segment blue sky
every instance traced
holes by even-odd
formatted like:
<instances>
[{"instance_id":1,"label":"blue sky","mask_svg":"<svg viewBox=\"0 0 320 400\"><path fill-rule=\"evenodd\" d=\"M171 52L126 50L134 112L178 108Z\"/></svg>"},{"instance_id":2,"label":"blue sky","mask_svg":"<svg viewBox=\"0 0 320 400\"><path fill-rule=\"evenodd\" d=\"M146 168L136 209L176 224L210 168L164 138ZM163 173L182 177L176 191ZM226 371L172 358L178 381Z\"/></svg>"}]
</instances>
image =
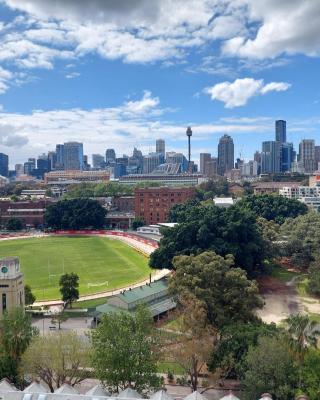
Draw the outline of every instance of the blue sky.
<instances>
[{"instance_id":1,"label":"blue sky","mask_svg":"<svg viewBox=\"0 0 320 400\"><path fill-rule=\"evenodd\" d=\"M274 119L287 119L288 139L297 145L302 138L314 138L320 145L320 79L320 2L314 0L92 0L0 0L0 151L9 154L11 165L54 149L56 143L72 140L84 141L85 154L104 153L106 148L115 147L117 154L131 154L134 145L146 153L155 149L155 138L166 138L167 150L186 151L187 143L184 131L189 124L193 127L192 154L194 159L198 161L200 152L210 152L215 156L219 137L227 132L235 139L235 155L250 159L264 140L274 139Z\"/></svg>"}]
</instances>

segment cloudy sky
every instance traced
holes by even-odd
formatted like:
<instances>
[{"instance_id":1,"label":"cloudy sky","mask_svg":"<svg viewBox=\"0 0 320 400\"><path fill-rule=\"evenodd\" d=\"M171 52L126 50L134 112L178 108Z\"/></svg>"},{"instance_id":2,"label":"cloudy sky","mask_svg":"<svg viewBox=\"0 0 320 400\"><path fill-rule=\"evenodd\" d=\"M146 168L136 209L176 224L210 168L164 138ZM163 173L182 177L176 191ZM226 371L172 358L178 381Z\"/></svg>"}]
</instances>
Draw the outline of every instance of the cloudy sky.
<instances>
[{"instance_id":1,"label":"cloudy sky","mask_svg":"<svg viewBox=\"0 0 320 400\"><path fill-rule=\"evenodd\" d=\"M249 160L255 150L261 148L261 141L274 138L274 119L286 119L288 123L288 138L296 144L303 138L316 138L320 145L320 0L53 0L0 0L0 151L9 154L11 166L26 159L54 149L56 143L73 140L84 141L85 154L104 153L106 148L114 147L119 155L131 153L133 145L146 152L154 150L155 138L166 138L167 148L186 152L185 128L190 124L193 129L193 158L198 160L200 152L209 151L215 156L218 139L224 132L233 135L237 154Z\"/></svg>"}]
</instances>

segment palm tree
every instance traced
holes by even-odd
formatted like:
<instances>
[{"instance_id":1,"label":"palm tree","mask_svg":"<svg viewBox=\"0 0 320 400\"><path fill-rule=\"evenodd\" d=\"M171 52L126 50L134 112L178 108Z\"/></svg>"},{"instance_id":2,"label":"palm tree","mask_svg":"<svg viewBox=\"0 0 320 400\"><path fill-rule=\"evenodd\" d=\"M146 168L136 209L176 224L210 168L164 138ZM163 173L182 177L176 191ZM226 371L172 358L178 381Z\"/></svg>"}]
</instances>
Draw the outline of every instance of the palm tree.
<instances>
[{"instance_id":1,"label":"palm tree","mask_svg":"<svg viewBox=\"0 0 320 400\"><path fill-rule=\"evenodd\" d=\"M318 338L320 334L320 330L318 328L318 323L310 320L309 316L305 314L295 314L288 317L285 321L288 329L287 330L290 336L291 342L292 347L297 351L299 360L302 363L304 359L305 353L308 347L317 347Z\"/></svg>"}]
</instances>

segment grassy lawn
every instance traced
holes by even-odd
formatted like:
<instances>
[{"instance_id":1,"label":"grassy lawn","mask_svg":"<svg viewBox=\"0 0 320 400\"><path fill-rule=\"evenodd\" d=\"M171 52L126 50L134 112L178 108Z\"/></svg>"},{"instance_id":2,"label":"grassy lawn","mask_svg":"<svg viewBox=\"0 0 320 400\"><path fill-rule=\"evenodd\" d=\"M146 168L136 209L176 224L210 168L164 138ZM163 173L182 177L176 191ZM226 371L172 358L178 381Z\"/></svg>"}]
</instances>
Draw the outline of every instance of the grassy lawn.
<instances>
[{"instance_id":1,"label":"grassy lawn","mask_svg":"<svg viewBox=\"0 0 320 400\"><path fill-rule=\"evenodd\" d=\"M173 373L173 375L184 375L185 373L181 366L177 363L168 361L158 362L158 372L161 373L167 374L168 372L169 371Z\"/></svg>"},{"instance_id":2,"label":"grassy lawn","mask_svg":"<svg viewBox=\"0 0 320 400\"><path fill-rule=\"evenodd\" d=\"M285 269L279 266L276 265L272 267L272 269L271 276L283 282L287 282L291 280L294 277L296 277L300 275L300 274L296 272L288 271Z\"/></svg>"},{"instance_id":3,"label":"grassy lawn","mask_svg":"<svg viewBox=\"0 0 320 400\"><path fill-rule=\"evenodd\" d=\"M101 298L90 300L80 301L73 304L73 308L76 309L86 309L93 308L106 303L108 300L107 296L103 298Z\"/></svg>"},{"instance_id":4,"label":"grassy lawn","mask_svg":"<svg viewBox=\"0 0 320 400\"><path fill-rule=\"evenodd\" d=\"M0 241L0 257L13 256L19 256L26 283L30 285L38 301L60 298L59 287L59 279L62 274L73 272L79 274L79 289L80 295L90 294L121 287L147 278L151 271L148 265L148 259L141 254L122 242L102 237L47 237L39 238Z\"/></svg>"},{"instance_id":5,"label":"grassy lawn","mask_svg":"<svg viewBox=\"0 0 320 400\"><path fill-rule=\"evenodd\" d=\"M164 324L163 324L162 328L180 332L182 330L181 327L181 318L182 317L178 316L174 319L172 319L170 320Z\"/></svg>"}]
</instances>

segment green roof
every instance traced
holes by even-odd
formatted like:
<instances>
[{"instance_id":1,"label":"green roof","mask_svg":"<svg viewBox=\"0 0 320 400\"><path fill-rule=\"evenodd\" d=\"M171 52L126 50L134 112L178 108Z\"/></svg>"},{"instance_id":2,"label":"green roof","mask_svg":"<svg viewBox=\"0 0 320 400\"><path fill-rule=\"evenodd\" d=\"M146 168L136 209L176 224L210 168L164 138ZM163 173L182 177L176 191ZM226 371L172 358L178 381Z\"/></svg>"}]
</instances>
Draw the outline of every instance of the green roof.
<instances>
[{"instance_id":1,"label":"green roof","mask_svg":"<svg viewBox=\"0 0 320 400\"><path fill-rule=\"evenodd\" d=\"M148 284L129 290L124 291L123 293L116 296L117 297L128 304L134 302L138 301L142 301L146 298L152 295L163 292L163 291L168 290L168 285L166 280L163 279L158 281Z\"/></svg>"}]
</instances>

